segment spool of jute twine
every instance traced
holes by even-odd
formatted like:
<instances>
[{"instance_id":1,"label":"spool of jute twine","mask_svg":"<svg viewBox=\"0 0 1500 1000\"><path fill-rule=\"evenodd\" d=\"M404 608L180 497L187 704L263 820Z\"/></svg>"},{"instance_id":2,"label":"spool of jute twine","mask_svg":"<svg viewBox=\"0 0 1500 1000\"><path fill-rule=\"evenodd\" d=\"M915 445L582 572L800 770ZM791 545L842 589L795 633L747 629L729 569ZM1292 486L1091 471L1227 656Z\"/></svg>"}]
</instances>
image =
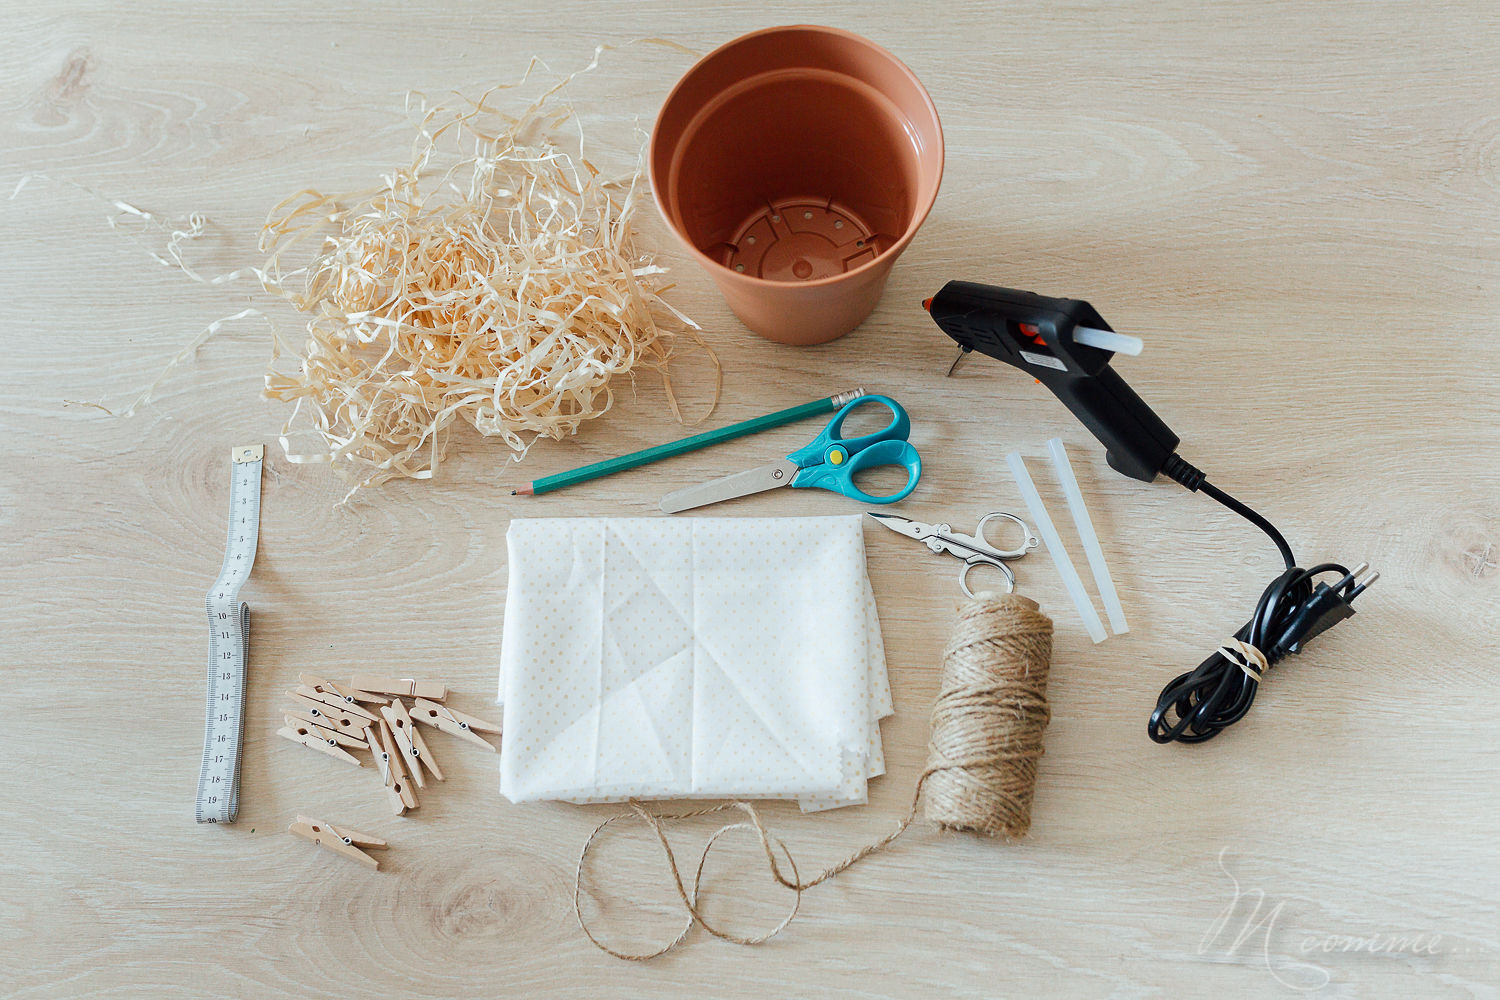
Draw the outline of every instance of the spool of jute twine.
<instances>
[{"instance_id":1,"label":"spool of jute twine","mask_svg":"<svg viewBox=\"0 0 1500 1000\"><path fill-rule=\"evenodd\" d=\"M993 837L1020 838L1029 830L1038 763L1043 751L1042 735L1050 719L1047 690L1051 651L1052 623L1029 598L983 593L962 608L944 653L941 687L932 711L932 733L925 775L926 818L941 829L971 831Z\"/></svg>"},{"instance_id":2,"label":"spool of jute twine","mask_svg":"<svg viewBox=\"0 0 1500 1000\"><path fill-rule=\"evenodd\" d=\"M940 690L932 710L928 761L916 783L909 811L892 832L803 881L786 845L767 829L753 803L734 801L674 814L660 814L631 799L628 810L601 823L584 843L575 874L574 913L586 937L601 950L618 958L641 962L664 954L684 942L696 924L713 936L739 944L759 944L775 936L795 918L803 892L889 846L911 826L926 792L926 818L940 829L1016 839L1029 830L1038 762L1043 752L1043 732L1051 717L1046 694L1051 654L1052 624L1033 601L1019 595L982 592L962 607L943 654ZM650 952L625 952L608 946L595 935L584 919L581 906L584 865L599 835L612 823L637 818L653 832L663 850L674 889L686 913L684 925L673 940ZM767 932L747 937L724 930L703 917L698 904L707 857L723 836L739 829L756 833L773 880L794 893L789 913ZM747 818L723 826L707 840L688 886L663 828L666 823L715 814L736 809Z\"/></svg>"}]
</instances>

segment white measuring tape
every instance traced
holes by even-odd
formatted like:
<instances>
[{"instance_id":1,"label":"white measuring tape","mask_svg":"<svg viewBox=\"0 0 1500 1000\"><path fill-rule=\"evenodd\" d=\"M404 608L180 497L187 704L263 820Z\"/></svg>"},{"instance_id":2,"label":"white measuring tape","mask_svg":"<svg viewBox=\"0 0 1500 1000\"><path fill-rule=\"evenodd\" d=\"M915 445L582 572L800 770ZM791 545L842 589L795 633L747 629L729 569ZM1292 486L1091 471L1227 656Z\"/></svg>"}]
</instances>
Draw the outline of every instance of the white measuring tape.
<instances>
[{"instance_id":1,"label":"white measuring tape","mask_svg":"<svg viewBox=\"0 0 1500 1000\"><path fill-rule=\"evenodd\" d=\"M205 603L209 628L208 679L204 751L197 791L196 816L198 823L234 823L238 810L240 758L244 710L244 693L249 644L249 606L239 601L239 591L249 577L257 546L264 445L232 448L229 532L223 564Z\"/></svg>"}]
</instances>

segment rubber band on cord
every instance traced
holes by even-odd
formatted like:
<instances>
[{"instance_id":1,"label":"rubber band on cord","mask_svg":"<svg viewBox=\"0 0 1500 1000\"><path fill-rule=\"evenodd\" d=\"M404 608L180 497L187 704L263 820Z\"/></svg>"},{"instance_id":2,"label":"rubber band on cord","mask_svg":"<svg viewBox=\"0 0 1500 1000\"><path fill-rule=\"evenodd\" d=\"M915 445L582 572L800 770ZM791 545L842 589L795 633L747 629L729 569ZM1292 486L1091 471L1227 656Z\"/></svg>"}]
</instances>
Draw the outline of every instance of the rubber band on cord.
<instances>
[{"instance_id":1,"label":"rubber band on cord","mask_svg":"<svg viewBox=\"0 0 1500 1000\"><path fill-rule=\"evenodd\" d=\"M1232 636L1221 646L1219 651L1224 657L1237 666L1253 681L1260 682L1264 673L1271 667L1268 659L1256 646Z\"/></svg>"}]
</instances>

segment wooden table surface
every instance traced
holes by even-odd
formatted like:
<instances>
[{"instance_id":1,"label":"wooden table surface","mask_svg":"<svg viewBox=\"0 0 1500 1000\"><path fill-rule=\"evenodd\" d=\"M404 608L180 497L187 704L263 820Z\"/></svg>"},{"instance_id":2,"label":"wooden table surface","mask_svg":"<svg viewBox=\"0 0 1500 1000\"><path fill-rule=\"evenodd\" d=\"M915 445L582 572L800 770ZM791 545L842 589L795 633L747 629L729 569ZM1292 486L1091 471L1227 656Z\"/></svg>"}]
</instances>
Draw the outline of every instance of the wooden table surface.
<instances>
[{"instance_id":1,"label":"wooden table surface","mask_svg":"<svg viewBox=\"0 0 1500 1000\"><path fill-rule=\"evenodd\" d=\"M693 4L400 5L259 3L252 9L11 0L0 13L0 189L38 173L0 212L7 247L0 261L0 544L5 778L0 781L0 993L7 997L638 996L1276 996L1496 997L1500 984L1497 629L1500 625L1500 20L1492 3L1029 4ZM276 738L285 691L300 671L343 677L357 668L449 681L458 707L492 715L512 515L651 515L659 494L801 443L804 424L542 499L509 498L515 483L679 435L649 374L573 441L539 444L519 467L496 442L461 434L437 482L391 484L336 507L344 488L323 468L290 465L274 443L285 412L258 393L271 344L261 321L227 324L131 419L117 413L206 323L254 305L294 333L299 320L246 280L206 287L150 259L161 239L108 228L114 198L173 220L201 211L209 230L187 253L205 275L256 262L255 233L269 206L300 187L357 188L403 160L411 135L401 108L406 91L473 93L516 78L534 53L559 73L586 64L596 43L659 35L700 51L757 26L800 21L841 24L892 48L926 82L944 119L949 154L942 194L872 317L854 335L818 349L775 347L744 330L649 208L640 231L681 280L672 300L702 323L725 368L718 424L856 385L895 393L911 411L928 472L906 512L965 525L987 509L1020 509L1002 456L1019 448L1056 501L1043 443L1058 434L1070 444L1133 628L1093 647L1044 554L1026 560L1021 585L1057 620L1052 706L1031 837L1014 846L924 831L805 896L802 917L769 946L745 949L702 936L654 964L628 965L595 951L574 926L571 885L580 844L613 807L513 806L498 796L496 758L437 736L451 775L410 817L392 818L375 779ZM1239 626L1280 563L1262 536L1203 497L1118 477L1066 409L1014 371L978 360L947 381L950 346L917 305L952 277L1082 297L1149 346L1117 368L1184 438L1183 453L1280 524L1303 562L1368 560L1382 573L1352 620L1273 672L1248 720L1205 747L1158 747L1143 732L1157 690ZM872 528L866 541L898 710L883 728L890 768L865 807L806 817L781 804L766 810L805 868L821 865L891 828L923 763L940 653L956 606L955 565ZM228 448L256 440L269 446L259 556L245 595L255 616L241 813L233 827L192 823L203 701L202 598L222 554ZM625 948L670 938L678 920L656 848L639 829L609 837L597 861L600 931ZM574 91L586 123L646 127L688 58L659 47L612 52ZM774 922L787 898L768 886L747 842L721 858L709 911L746 933ZM378 874L341 862L284 832L299 811L374 831L393 845ZM849 511L832 495L768 495L720 512L788 515ZM684 350L675 378L695 414L712 394L703 358ZM705 820L672 833L685 853L714 828Z\"/></svg>"}]
</instances>

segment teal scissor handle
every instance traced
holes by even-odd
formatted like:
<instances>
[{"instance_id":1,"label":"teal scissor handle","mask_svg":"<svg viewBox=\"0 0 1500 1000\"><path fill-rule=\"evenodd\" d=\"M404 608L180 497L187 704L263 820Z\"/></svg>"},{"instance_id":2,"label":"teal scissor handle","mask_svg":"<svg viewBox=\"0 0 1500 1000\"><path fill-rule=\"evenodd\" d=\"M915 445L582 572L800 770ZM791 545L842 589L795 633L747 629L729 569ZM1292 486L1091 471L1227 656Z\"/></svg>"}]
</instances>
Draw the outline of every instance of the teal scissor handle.
<instances>
[{"instance_id":1,"label":"teal scissor handle","mask_svg":"<svg viewBox=\"0 0 1500 1000\"><path fill-rule=\"evenodd\" d=\"M896 400L881 395L866 395L847 403L811 443L786 457L801 468L791 483L792 487L828 489L864 503L887 504L902 500L913 491L921 476L921 459L916 449L906 440L910 432L909 416ZM907 469L907 481L901 489L887 496L874 496L859 489L853 482L853 475L861 470L886 465L896 465ZM883 405L892 412L892 421L880 431L845 440L841 434L844 420L856 407L871 403Z\"/></svg>"},{"instance_id":2,"label":"teal scissor handle","mask_svg":"<svg viewBox=\"0 0 1500 1000\"><path fill-rule=\"evenodd\" d=\"M907 497L915 489L921 474L921 458L916 449L906 440L881 440L851 455L840 464L830 462L802 468L793 479L791 485L798 488L814 487L830 490L864 503L880 505L895 503ZM907 472L907 481L903 487L894 493L884 496L871 495L858 488L853 481L854 474L864 469L886 465L903 466Z\"/></svg>"},{"instance_id":3,"label":"teal scissor handle","mask_svg":"<svg viewBox=\"0 0 1500 1000\"><path fill-rule=\"evenodd\" d=\"M804 447L788 455L789 460L802 467L816 466L828 460L827 452L837 443L846 454L858 452L879 441L908 439L910 431L909 416L902 406L893 399L880 395L863 395L845 404L814 440ZM884 406L892 412L891 424L881 430L845 441L842 436L842 426L847 416L857 408L870 403L877 403Z\"/></svg>"}]
</instances>

